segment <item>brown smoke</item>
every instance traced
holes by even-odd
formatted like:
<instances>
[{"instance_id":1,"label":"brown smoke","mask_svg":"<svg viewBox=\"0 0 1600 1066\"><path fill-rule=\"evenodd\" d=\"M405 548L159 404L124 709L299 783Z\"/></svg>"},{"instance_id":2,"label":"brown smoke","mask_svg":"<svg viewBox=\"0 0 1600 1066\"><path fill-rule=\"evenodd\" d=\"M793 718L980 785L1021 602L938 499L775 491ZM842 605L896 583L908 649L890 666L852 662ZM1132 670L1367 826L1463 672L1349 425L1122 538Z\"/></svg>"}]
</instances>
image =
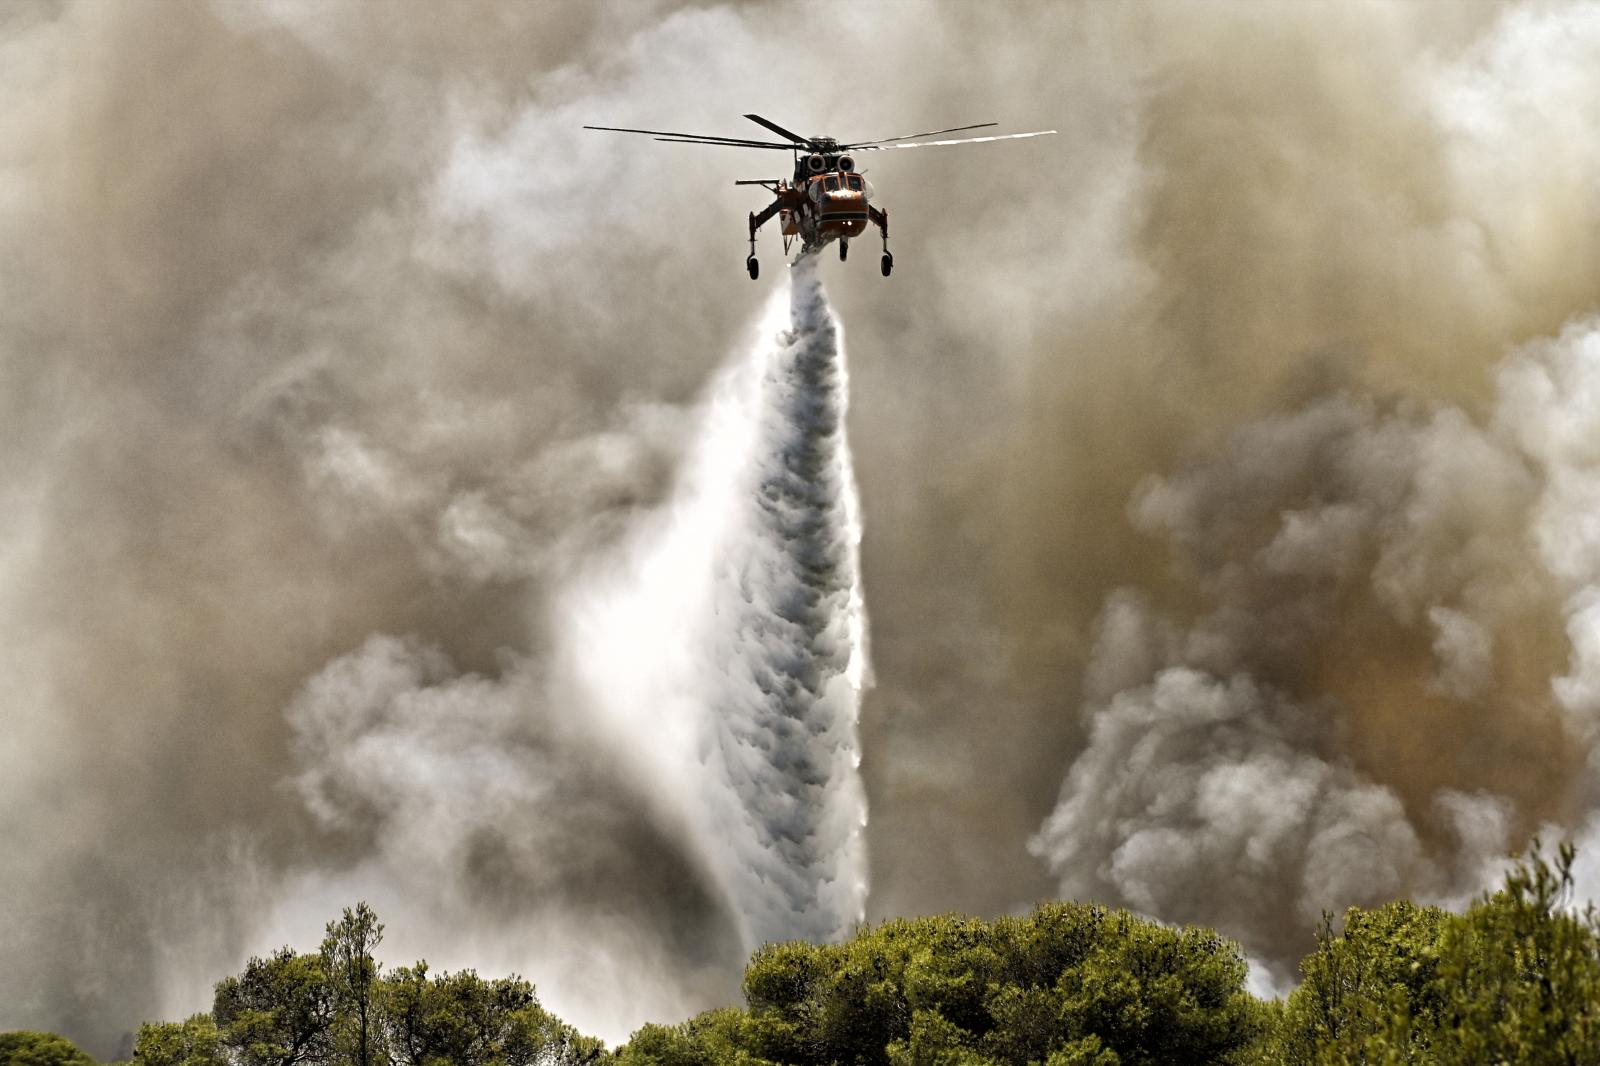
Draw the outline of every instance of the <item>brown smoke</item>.
<instances>
[{"instance_id":1,"label":"brown smoke","mask_svg":"<svg viewBox=\"0 0 1600 1066\"><path fill-rule=\"evenodd\" d=\"M1535 422L1572 417L1555 394L1515 409L1492 369L1519 342L1555 333L1594 303L1597 161L1543 110L1572 89L1600 45L1591 9L1512 9L1487 22L1476 12L1317 7L1314 15L1192 12L1153 80L1140 152L1151 187L1136 244L1150 284L1127 309L1130 342L1114 358L1146 377L1128 408L1154 414L1093 450L1029 435L1023 453L1067 456L1064 475L1131 503L1132 530L1166 541L1168 552L1126 547L1128 525L1083 518L1072 532L1094 568L1080 568L1056 604L1023 553L1016 601L1025 613L1082 633L1086 571L1155 599L1105 598L1083 700L1088 740L1034 849L1058 871L1062 892L1116 898L1169 918L1216 923L1271 960L1293 959L1318 911L1410 892L1447 897L1473 888L1485 862L1547 820L1575 830L1589 797L1587 734L1556 697L1568 664L1575 584L1537 543L1553 522L1568 530L1584 523L1561 490L1585 470L1518 441ZM1579 335L1521 361L1585 367ZM1065 398L1062 431L1105 393ZM1018 494L1037 509L1054 501L1030 478ZM1053 558L1073 558L1075 548L1046 537ZM1022 526L1026 544L1048 527L1034 518Z\"/></svg>"}]
</instances>

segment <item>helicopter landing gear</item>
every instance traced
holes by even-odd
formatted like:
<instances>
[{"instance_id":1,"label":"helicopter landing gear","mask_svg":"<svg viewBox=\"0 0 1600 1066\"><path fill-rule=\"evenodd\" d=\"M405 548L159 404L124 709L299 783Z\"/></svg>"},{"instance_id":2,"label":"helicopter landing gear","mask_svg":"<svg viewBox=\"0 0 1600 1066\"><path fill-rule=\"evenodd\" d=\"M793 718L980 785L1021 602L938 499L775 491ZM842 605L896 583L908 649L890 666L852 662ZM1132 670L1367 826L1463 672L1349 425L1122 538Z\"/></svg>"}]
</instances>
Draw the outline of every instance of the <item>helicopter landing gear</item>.
<instances>
[{"instance_id":1,"label":"helicopter landing gear","mask_svg":"<svg viewBox=\"0 0 1600 1066\"><path fill-rule=\"evenodd\" d=\"M883 252L880 263L881 272L884 277L890 276L893 266L893 257L887 246L888 236L888 212L869 205L868 210L870 219L879 228L882 240Z\"/></svg>"},{"instance_id":2,"label":"helicopter landing gear","mask_svg":"<svg viewBox=\"0 0 1600 1066\"><path fill-rule=\"evenodd\" d=\"M849 244L847 239L841 238L839 242L839 258L842 263L847 260Z\"/></svg>"},{"instance_id":3,"label":"helicopter landing gear","mask_svg":"<svg viewBox=\"0 0 1600 1066\"><path fill-rule=\"evenodd\" d=\"M749 217L749 239L750 251L746 261L746 267L749 277L753 281L759 277L759 265L756 255L756 232L763 223L780 209L781 200L773 203L759 215L751 213Z\"/></svg>"}]
</instances>

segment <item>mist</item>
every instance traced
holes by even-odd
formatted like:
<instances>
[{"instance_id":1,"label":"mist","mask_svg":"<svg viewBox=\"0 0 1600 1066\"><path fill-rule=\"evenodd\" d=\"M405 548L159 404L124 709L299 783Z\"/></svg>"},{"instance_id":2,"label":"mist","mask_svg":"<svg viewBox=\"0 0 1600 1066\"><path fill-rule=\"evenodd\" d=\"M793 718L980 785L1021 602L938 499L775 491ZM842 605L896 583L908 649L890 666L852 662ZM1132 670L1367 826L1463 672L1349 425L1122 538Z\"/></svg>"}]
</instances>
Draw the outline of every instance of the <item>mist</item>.
<instances>
[{"instance_id":1,"label":"mist","mask_svg":"<svg viewBox=\"0 0 1600 1066\"><path fill-rule=\"evenodd\" d=\"M749 943L766 935L833 935L850 920L953 909L993 915L1062 893L1217 926L1279 972L1308 944L1317 910L1402 894L1459 900L1534 832L1585 834L1595 811L1594 393L1600 236L1600 8L1589 4L1064 5L456 4L451 15L353 2L39 3L0 6L0 665L9 681L0 703L0 1027L53 1028L108 1054L139 1021L205 1008L211 982L284 941L311 948L338 908L366 897L389 925L384 958L530 975L553 1010L607 1037L732 999ZM850 339L848 476L827 483L838 508L859 483L859 547L839 555L872 618L871 668L834 781L805 816L861 833L790 868L851 870L807 925L776 924L744 899L703 811L723 778L655 766L576 665L591 651L568 608L587 590L628 591L627 566L691 482L721 376L760 350L764 303L787 284L769 233L758 285L744 277L744 222L768 159L580 130L585 122L739 135L746 110L806 132L862 139L991 119L1058 137L890 154L868 166L894 222L895 277L878 278L867 255L815 264Z\"/></svg>"}]
</instances>

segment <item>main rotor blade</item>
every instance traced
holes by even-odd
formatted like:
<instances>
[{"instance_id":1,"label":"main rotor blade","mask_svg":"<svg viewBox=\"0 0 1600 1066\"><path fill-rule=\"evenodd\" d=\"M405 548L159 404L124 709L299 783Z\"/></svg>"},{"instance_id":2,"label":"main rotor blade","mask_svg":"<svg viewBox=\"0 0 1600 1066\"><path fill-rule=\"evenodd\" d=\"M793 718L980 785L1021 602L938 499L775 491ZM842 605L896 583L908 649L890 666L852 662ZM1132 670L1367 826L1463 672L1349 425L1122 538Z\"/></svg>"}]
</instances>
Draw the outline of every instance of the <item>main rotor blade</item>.
<instances>
[{"instance_id":1,"label":"main rotor blade","mask_svg":"<svg viewBox=\"0 0 1600 1066\"><path fill-rule=\"evenodd\" d=\"M855 142L840 146L841 150L908 140L948 133L995 126L997 122L986 122L977 124L897 137L871 140L864 142Z\"/></svg>"},{"instance_id":2,"label":"main rotor blade","mask_svg":"<svg viewBox=\"0 0 1600 1066\"><path fill-rule=\"evenodd\" d=\"M659 138L673 138L696 142L713 143L728 145L766 147L778 147L787 150L793 149L792 145L769 142L760 142L748 139L724 137L716 135L703 135L663 131L627 128L593 126L585 125L584 129L619 132L628 132L649 135Z\"/></svg>"},{"instance_id":3,"label":"main rotor blade","mask_svg":"<svg viewBox=\"0 0 1600 1066\"><path fill-rule=\"evenodd\" d=\"M809 146L812 141L808 138L802 137L758 115L747 113L744 117L800 145Z\"/></svg>"},{"instance_id":4,"label":"main rotor blade","mask_svg":"<svg viewBox=\"0 0 1600 1066\"><path fill-rule=\"evenodd\" d=\"M757 148L788 151L796 150L794 145L768 143L751 141L747 142L664 137L656 137L655 140L666 143L694 144L712 146L751 148Z\"/></svg>"},{"instance_id":5,"label":"main rotor blade","mask_svg":"<svg viewBox=\"0 0 1600 1066\"><path fill-rule=\"evenodd\" d=\"M970 143L989 142L1011 139L1021 139L1056 134L1056 129L1023 133L948 140L897 144L865 145L855 146L853 150L867 151L905 149Z\"/></svg>"}]
</instances>

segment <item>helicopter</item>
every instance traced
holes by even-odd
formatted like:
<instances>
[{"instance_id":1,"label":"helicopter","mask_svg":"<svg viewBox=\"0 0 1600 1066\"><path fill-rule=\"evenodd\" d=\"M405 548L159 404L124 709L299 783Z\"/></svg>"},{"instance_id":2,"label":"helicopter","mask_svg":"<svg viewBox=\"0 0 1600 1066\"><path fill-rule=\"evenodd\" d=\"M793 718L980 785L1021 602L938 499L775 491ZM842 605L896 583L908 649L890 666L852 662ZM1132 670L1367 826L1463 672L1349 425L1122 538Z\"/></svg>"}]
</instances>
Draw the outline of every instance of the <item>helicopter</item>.
<instances>
[{"instance_id":1,"label":"helicopter","mask_svg":"<svg viewBox=\"0 0 1600 1066\"><path fill-rule=\"evenodd\" d=\"M774 199L766 208L749 216L750 253L745 264L752 281L760 277L755 245L757 230L774 216L778 216L785 255L796 238L801 242L801 255L817 252L831 241L838 240L840 261L847 261L850 239L861 235L870 223L878 227L884 244L879 267L884 278L892 273L893 257L888 248L888 211L872 204L875 192L850 153L1021 139L1055 134L1055 130L928 141L923 138L996 126L994 121L869 141L843 142L828 136L803 137L755 113L743 117L786 139L786 144L756 139L680 133L666 131L586 125L583 129L643 134L662 142L790 151L795 154L791 178L736 180L735 186L760 186L772 191Z\"/></svg>"}]
</instances>

